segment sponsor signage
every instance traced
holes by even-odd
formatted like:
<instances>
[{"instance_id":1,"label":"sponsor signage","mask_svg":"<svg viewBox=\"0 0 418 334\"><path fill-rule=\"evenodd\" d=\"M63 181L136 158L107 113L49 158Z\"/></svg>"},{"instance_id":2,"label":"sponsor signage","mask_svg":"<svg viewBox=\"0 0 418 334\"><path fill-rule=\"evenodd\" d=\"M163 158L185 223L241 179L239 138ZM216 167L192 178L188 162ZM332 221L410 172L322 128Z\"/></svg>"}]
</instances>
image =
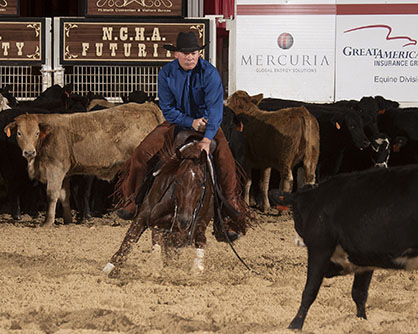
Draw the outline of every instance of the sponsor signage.
<instances>
[{"instance_id":1,"label":"sponsor signage","mask_svg":"<svg viewBox=\"0 0 418 334\"><path fill-rule=\"evenodd\" d=\"M184 0L85 0L85 16L144 16L156 16L185 17L185 5Z\"/></svg>"},{"instance_id":2,"label":"sponsor signage","mask_svg":"<svg viewBox=\"0 0 418 334\"><path fill-rule=\"evenodd\" d=\"M0 17L5 16L19 16L20 12L20 0L0 0Z\"/></svg>"},{"instance_id":3,"label":"sponsor signage","mask_svg":"<svg viewBox=\"0 0 418 334\"><path fill-rule=\"evenodd\" d=\"M406 102L417 101L418 83L418 34L415 28L418 15L360 15L338 16L337 21L337 40L336 51L337 62L336 71L336 99L360 98L364 96L373 96L380 95L390 99Z\"/></svg>"},{"instance_id":4,"label":"sponsor signage","mask_svg":"<svg viewBox=\"0 0 418 334\"><path fill-rule=\"evenodd\" d=\"M250 12L244 12L245 7L238 10L245 14L236 16L236 54L235 58L236 74L236 89L243 89L251 94L264 93L264 97L272 97L311 101L332 101L334 97L335 16L327 12L322 15L315 15L306 11L310 8L303 8L304 12L300 13L294 10L280 14L281 6L274 15L269 15L262 5L254 5L251 9L260 15L251 15ZM269 5L269 9L273 10Z\"/></svg>"},{"instance_id":5,"label":"sponsor signage","mask_svg":"<svg viewBox=\"0 0 418 334\"><path fill-rule=\"evenodd\" d=\"M174 60L174 54L162 47L166 44L175 44L177 35L181 31L193 31L196 35L200 45L209 44L209 20L202 19L174 21L170 20L164 21L147 20L135 21L99 21L91 19L76 20L62 18L60 27L61 41L61 60L63 64L92 63L125 63L161 64ZM206 58L210 55L204 48L201 52L202 57Z\"/></svg>"},{"instance_id":6,"label":"sponsor signage","mask_svg":"<svg viewBox=\"0 0 418 334\"><path fill-rule=\"evenodd\" d=\"M13 19L13 21L9 21L2 19L0 22L0 61L5 62L13 62L44 63L45 56L44 53L44 42L45 20L19 19Z\"/></svg>"}]
</instances>

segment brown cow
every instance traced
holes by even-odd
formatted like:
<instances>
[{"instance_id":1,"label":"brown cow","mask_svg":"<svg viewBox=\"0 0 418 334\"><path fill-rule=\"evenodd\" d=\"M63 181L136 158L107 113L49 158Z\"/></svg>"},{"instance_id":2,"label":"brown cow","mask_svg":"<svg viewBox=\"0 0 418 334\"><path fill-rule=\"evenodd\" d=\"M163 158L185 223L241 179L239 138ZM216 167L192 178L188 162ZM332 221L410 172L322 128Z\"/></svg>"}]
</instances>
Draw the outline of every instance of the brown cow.
<instances>
[{"instance_id":1,"label":"brown cow","mask_svg":"<svg viewBox=\"0 0 418 334\"><path fill-rule=\"evenodd\" d=\"M148 133L164 120L161 110L153 103L138 104L134 102L112 108L86 113L64 114L26 114L16 117L14 122L9 123L4 130L9 137L15 131L18 144L28 162L28 172L31 179L36 179L47 185L48 209L44 225L52 225L55 220L56 200L60 199L63 206L65 223L71 223L72 219L69 201L69 176L80 174L94 175L103 180L112 180L123 164L131 155L136 147Z\"/></svg>"},{"instance_id":2,"label":"brown cow","mask_svg":"<svg viewBox=\"0 0 418 334\"><path fill-rule=\"evenodd\" d=\"M245 150L244 167L249 176L253 168L263 170L263 178L260 186L263 194L263 210L267 212L270 208L268 196L268 190L271 168L275 168L280 174L281 179L280 186L280 191L291 192L293 184L292 168L302 162L304 173L304 181L300 184L315 184L315 172L319 156L319 124L313 115L304 107L287 108L269 112L260 110L257 105L263 99L263 93L250 97L247 92L238 90L228 98L226 105L237 114L245 114L249 119L244 131ZM245 200L249 205L249 194L251 183L250 177L245 185Z\"/></svg>"}]
</instances>

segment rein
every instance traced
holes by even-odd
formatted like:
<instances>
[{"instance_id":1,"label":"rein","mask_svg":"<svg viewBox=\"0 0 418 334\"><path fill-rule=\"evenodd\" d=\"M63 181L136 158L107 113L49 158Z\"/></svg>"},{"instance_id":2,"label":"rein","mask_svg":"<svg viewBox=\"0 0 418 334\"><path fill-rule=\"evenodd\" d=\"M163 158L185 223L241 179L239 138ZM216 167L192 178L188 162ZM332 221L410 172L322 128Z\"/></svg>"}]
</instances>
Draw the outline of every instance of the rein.
<instances>
[{"instance_id":1,"label":"rein","mask_svg":"<svg viewBox=\"0 0 418 334\"><path fill-rule=\"evenodd\" d=\"M217 185L215 176L213 160L209 154L204 167L204 179L201 185L202 189L199 200L195 209L194 208L192 219L189 225L185 230L188 230L187 239L185 243L191 246L197 225L199 213L203 205L204 200L207 193L207 188L208 178L212 187L213 191L214 204L215 208L214 214L214 218L217 217L218 219L226 240L233 252L242 264L250 271L259 275L261 274L249 267L243 259L238 254L228 236L224 221L221 212L221 205L220 201L227 201L223 196L221 191ZM168 232L172 233L176 220L178 208L176 197L174 195L174 212L171 220L172 224ZM160 198L160 201L171 188L174 182L174 190L175 192L176 180L174 177L167 186ZM195 141L184 145L178 150L182 151L187 147L195 143ZM161 168L152 174L154 177L158 176L161 172ZM177 223L177 228L182 231L179 227ZM209 173L210 177L207 177Z\"/></svg>"},{"instance_id":2,"label":"rein","mask_svg":"<svg viewBox=\"0 0 418 334\"><path fill-rule=\"evenodd\" d=\"M213 216L217 215L218 219L226 240L233 252L242 264L250 271L260 276L260 273L249 267L243 259L239 255L233 246L232 242L229 238L221 212L221 206L219 202L219 198L226 202L219 188L216 184L214 171L213 168L213 164L212 159L208 157L207 165L210 165L211 176L211 180L214 191L213 194L214 200L214 204L216 209Z\"/></svg>"},{"instance_id":3,"label":"rein","mask_svg":"<svg viewBox=\"0 0 418 334\"><path fill-rule=\"evenodd\" d=\"M202 184L202 189L200 197L196 207L194 210L191 225L187 228L189 229L188 238L188 245L192 244L193 236L194 236L197 224L197 218L201 208L202 208L204 199L206 194L207 173L207 162L204 167L204 180Z\"/></svg>"}]
</instances>

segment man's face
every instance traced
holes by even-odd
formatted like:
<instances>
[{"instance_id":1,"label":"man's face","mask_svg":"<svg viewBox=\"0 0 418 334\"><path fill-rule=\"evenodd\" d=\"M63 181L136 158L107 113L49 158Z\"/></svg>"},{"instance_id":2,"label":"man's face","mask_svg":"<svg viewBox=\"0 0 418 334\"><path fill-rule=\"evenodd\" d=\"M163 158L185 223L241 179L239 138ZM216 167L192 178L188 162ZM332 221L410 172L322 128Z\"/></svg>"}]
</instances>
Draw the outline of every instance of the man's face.
<instances>
[{"instance_id":1,"label":"man's face","mask_svg":"<svg viewBox=\"0 0 418 334\"><path fill-rule=\"evenodd\" d=\"M181 67L186 71L194 69L194 68L197 64L199 56L199 52L197 49L196 51L185 53L179 51L175 51L174 55L178 60Z\"/></svg>"}]
</instances>

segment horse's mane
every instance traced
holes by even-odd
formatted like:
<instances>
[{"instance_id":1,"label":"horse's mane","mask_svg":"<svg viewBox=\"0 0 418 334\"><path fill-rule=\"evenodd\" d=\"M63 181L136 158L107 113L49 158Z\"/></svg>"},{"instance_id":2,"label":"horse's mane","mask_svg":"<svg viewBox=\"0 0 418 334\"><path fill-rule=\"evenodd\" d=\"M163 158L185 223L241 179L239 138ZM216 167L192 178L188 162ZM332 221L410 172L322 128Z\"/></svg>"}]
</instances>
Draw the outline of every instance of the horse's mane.
<instances>
[{"instance_id":1,"label":"horse's mane","mask_svg":"<svg viewBox=\"0 0 418 334\"><path fill-rule=\"evenodd\" d=\"M201 149L197 146L197 142L191 144L186 147L183 147L184 142L179 146L177 142L171 136L167 136L163 146L159 153L159 158L162 163L161 172L175 174L182 160L187 159L193 160L195 161L199 159L201 155ZM176 155L176 150L181 148L182 146L181 153L181 158L177 153Z\"/></svg>"}]
</instances>

